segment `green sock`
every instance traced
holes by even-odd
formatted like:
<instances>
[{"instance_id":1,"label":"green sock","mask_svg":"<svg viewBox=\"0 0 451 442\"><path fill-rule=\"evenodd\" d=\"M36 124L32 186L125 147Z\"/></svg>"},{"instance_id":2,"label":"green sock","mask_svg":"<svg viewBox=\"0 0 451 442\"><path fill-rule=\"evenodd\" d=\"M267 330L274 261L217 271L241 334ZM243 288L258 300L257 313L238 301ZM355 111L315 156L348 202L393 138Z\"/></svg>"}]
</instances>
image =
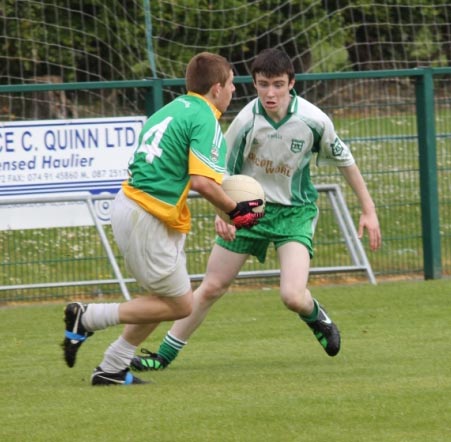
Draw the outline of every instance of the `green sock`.
<instances>
[{"instance_id":1,"label":"green sock","mask_svg":"<svg viewBox=\"0 0 451 442\"><path fill-rule=\"evenodd\" d=\"M317 300L313 298L314 304L313 310L310 314L306 316L299 314L299 317L304 321L308 323L310 322L314 322L318 317L319 311L319 305Z\"/></svg>"},{"instance_id":2,"label":"green sock","mask_svg":"<svg viewBox=\"0 0 451 442\"><path fill-rule=\"evenodd\" d=\"M179 352L187 343L187 342L181 340L176 338L168 332L164 338L158 350L158 354L163 357L169 363L173 361L177 356Z\"/></svg>"}]
</instances>

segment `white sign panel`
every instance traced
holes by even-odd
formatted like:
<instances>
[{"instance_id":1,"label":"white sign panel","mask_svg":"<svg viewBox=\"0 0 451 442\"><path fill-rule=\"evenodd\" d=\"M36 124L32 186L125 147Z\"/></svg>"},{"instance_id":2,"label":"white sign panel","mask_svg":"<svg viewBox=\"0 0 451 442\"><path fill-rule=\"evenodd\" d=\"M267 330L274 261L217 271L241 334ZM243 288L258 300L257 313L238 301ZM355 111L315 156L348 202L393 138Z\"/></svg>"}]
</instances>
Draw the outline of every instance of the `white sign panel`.
<instances>
[{"instance_id":1,"label":"white sign panel","mask_svg":"<svg viewBox=\"0 0 451 442\"><path fill-rule=\"evenodd\" d=\"M27 121L23 122L0 122L0 197L3 201L26 195L63 194L77 192L94 194L109 193L116 193L127 176L128 162L137 146L138 138L146 118L145 116L131 117L88 119ZM0 229L48 227L93 224L89 214L85 209L86 216L79 213L80 203L56 204L51 211L47 204L40 209L34 204L33 211L34 216L30 218L30 207L10 206L0 206ZM102 221L107 221L108 216L103 216Z\"/></svg>"},{"instance_id":2,"label":"white sign panel","mask_svg":"<svg viewBox=\"0 0 451 442\"><path fill-rule=\"evenodd\" d=\"M0 123L0 196L49 193L86 190L92 193L98 193L102 191L117 191L121 183L127 176L127 164L136 146L139 134L146 117L125 117L122 118L62 120L50 120L27 122L8 122Z\"/></svg>"}]
</instances>

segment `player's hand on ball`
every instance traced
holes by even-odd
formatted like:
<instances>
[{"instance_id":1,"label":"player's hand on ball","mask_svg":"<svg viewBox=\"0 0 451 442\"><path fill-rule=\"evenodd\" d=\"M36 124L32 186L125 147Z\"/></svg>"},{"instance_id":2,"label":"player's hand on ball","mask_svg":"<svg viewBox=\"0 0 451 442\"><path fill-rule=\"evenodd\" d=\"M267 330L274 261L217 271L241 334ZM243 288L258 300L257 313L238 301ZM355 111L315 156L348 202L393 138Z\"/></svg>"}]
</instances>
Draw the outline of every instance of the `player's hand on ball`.
<instances>
[{"instance_id":1,"label":"player's hand on ball","mask_svg":"<svg viewBox=\"0 0 451 442\"><path fill-rule=\"evenodd\" d=\"M258 207L262 206L264 203L262 199L257 199L253 200L239 202L235 208L235 209L228 213L229 216L232 223L237 229L244 228L249 228L257 224L259 219L264 216L264 211L258 212L254 212L253 210Z\"/></svg>"},{"instance_id":2,"label":"player's hand on ball","mask_svg":"<svg viewBox=\"0 0 451 442\"><path fill-rule=\"evenodd\" d=\"M219 236L226 241L233 241L235 238L236 231L236 227L228 222L224 221L221 217L217 215L215 218L215 230L218 236Z\"/></svg>"}]
</instances>

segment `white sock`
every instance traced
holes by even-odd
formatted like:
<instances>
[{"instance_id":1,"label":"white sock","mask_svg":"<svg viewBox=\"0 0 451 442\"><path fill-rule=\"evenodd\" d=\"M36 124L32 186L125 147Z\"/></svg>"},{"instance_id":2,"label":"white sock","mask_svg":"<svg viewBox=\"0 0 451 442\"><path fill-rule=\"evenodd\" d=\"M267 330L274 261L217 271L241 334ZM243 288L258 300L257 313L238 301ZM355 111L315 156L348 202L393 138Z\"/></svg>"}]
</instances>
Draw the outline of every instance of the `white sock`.
<instances>
[{"instance_id":1,"label":"white sock","mask_svg":"<svg viewBox=\"0 0 451 442\"><path fill-rule=\"evenodd\" d=\"M86 330L91 332L104 329L111 326L118 325L119 323L119 303L103 303L99 304L89 304L86 311L82 317L82 324Z\"/></svg>"},{"instance_id":2,"label":"white sock","mask_svg":"<svg viewBox=\"0 0 451 442\"><path fill-rule=\"evenodd\" d=\"M129 366L130 362L134 355L136 350L136 346L132 345L125 340L121 335L118 339L109 346L104 355L104 358L100 365L101 369L105 372L110 373L115 373L123 370Z\"/></svg>"}]
</instances>

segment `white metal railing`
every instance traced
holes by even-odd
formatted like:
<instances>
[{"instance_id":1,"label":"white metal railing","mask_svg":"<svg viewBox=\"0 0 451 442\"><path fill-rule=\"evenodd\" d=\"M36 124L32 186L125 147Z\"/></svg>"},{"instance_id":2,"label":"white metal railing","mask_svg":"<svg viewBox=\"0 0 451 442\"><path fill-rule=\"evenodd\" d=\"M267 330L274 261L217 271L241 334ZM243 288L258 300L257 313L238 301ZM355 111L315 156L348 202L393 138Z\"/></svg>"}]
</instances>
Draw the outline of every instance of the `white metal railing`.
<instances>
[{"instance_id":1,"label":"white metal railing","mask_svg":"<svg viewBox=\"0 0 451 442\"><path fill-rule=\"evenodd\" d=\"M95 226L112 268L115 279L88 280L7 285L0 286L0 291L11 290L93 285L118 283L121 291L126 300L132 299L126 284L135 282L134 278L124 278L117 262L110 244L104 230L103 225L99 220L94 205L94 201L114 200L114 195L95 195L87 194L61 195L49 195L9 198L5 200L0 200L0 205L13 205L81 202L86 204L92 221ZM309 273L316 274L347 272L366 272L368 279L372 284L376 284L376 280L362 244L358 237L357 232L341 191L337 184L325 185L316 185L317 190L327 194L335 218L352 261L352 265L344 266L312 267ZM236 278L251 278L280 276L280 269L270 269L272 270L249 271L241 271ZM191 274L191 281L198 281L203 279L204 274ZM197 193L191 192L189 196L193 198L200 197Z\"/></svg>"}]
</instances>

